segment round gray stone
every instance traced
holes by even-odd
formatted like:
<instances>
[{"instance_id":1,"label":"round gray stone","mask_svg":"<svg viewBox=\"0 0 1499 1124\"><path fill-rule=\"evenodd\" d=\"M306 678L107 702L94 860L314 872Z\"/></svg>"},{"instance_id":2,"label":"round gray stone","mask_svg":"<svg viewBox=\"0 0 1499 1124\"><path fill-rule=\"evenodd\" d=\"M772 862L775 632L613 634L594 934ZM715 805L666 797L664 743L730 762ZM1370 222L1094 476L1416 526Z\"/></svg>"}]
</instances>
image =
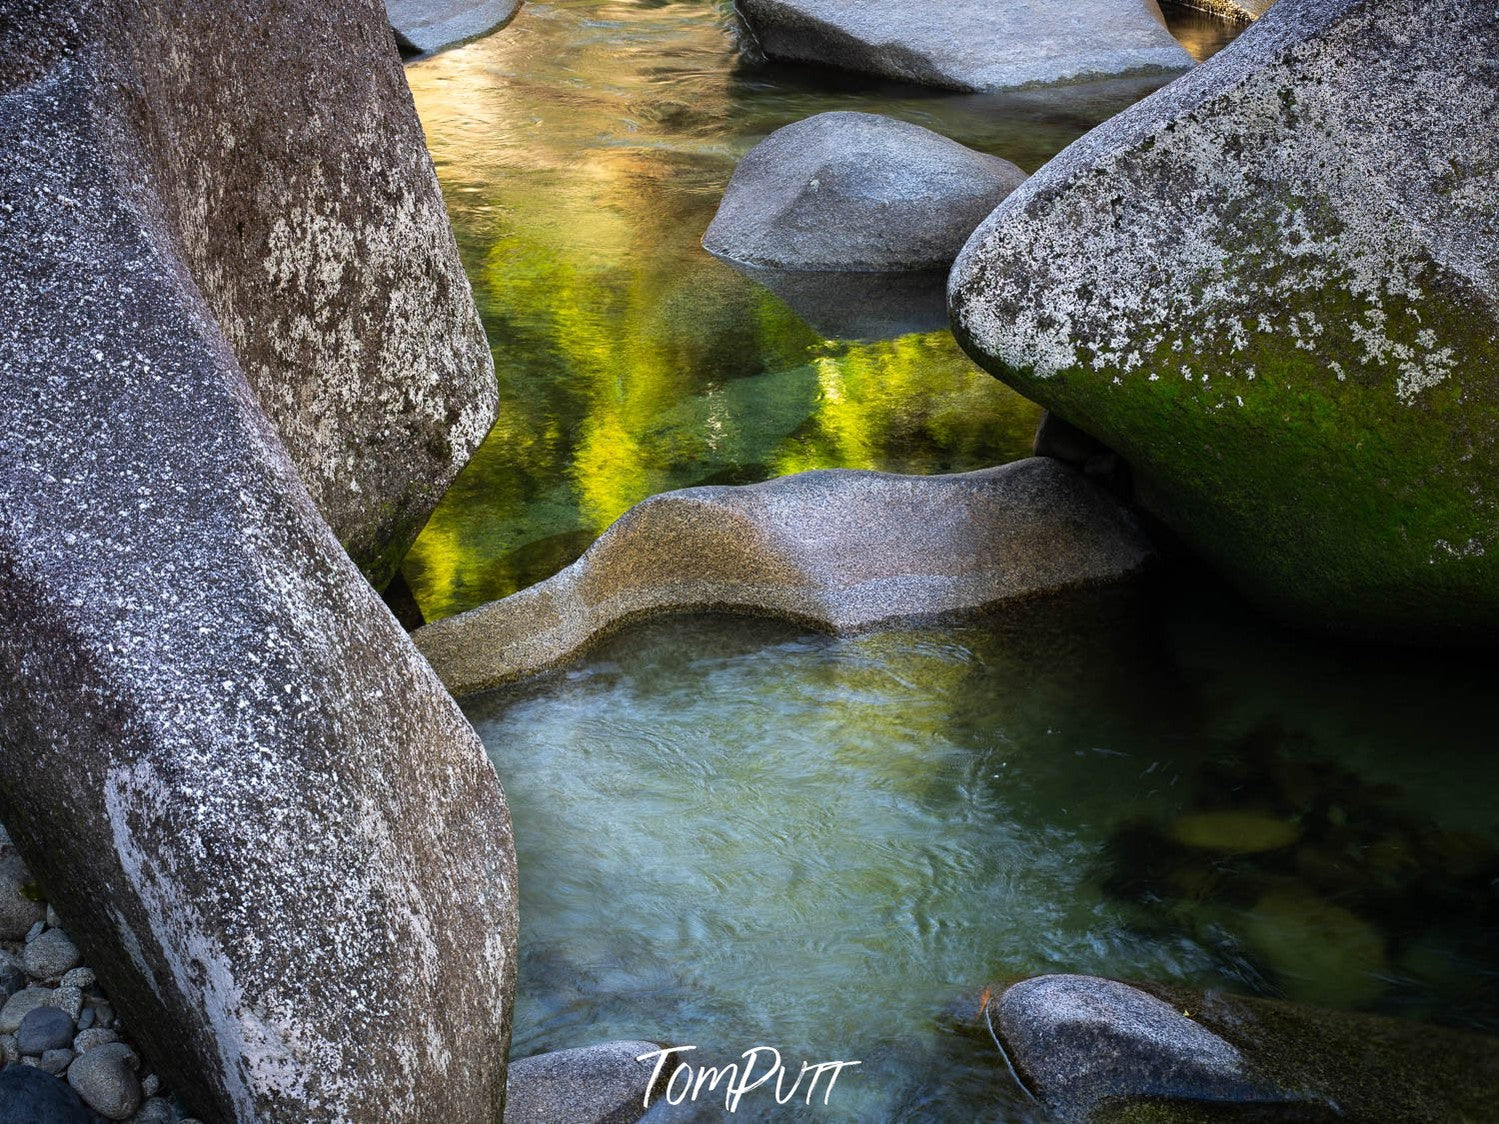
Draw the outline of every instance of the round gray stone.
<instances>
[{"instance_id":1,"label":"round gray stone","mask_svg":"<svg viewBox=\"0 0 1499 1124\"><path fill-rule=\"evenodd\" d=\"M828 112L791 124L771 134L746 156L735 171L702 244L712 253L755 266L800 270L888 271L930 270L948 267L973 231L1005 197L1025 180L1025 173L1006 160L974 151L921 126L877 115L857 112Z\"/></svg>"},{"instance_id":2,"label":"round gray stone","mask_svg":"<svg viewBox=\"0 0 1499 1124\"><path fill-rule=\"evenodd\" d=\"M49 989L38 987L27 987L11 996L0 1010L0 1034L15 1034L26 1015L36 1008L48 1005L54 993Z\"/></svg>"},{"instance_id":3,"label":"round gray stone","mask_svg":"<svg viewBox=\"0 0 1499 1124\"><path fill-rule=\"evenodd\" d=\"M73 1041L73 1049L80 1054L85 1053L96 1047L119 1041L118 1034L113 1030L96 1027L82 1030L77 1034Z\"/></svg>"},{"instance_id":4,"label":"round gray stone","mask_svg":"<svg viewBox=\"0 0 1499 1124\"><path fill-rule=\"evenodd\" d=\"M22 1054L39 1056L48 1051L68 1047L72 1041L75 1033L75 1023L64 1010L48 1005L36 1007L27 1013L21 1022L16 1035L19 1050Z\"/></svg>"},{"instance_id":5,"label":"round gray stone","mask_svg":"<svg viewBox=\"0 0 1499 1124\"><path fill-rule=\"evenodd\" d=\"M622 1041L542 1054L512 1062L508 1069L505 1124L627 1124L640 1118L642 1102L654 1069L654 1058L644 1062L635 1059L659 1049L655 1044L639 1041Z\"/></svg>"},{"instance_id":6,"label":"round gray stone","mask_svg":"<svg viewBox=\"0 0 1499 1124\"><path fill-rule=\"evenodd\" d=\"M27 944L23 953L23 963L29 974L40 979L57 979L81 964L81 954L62 929L49 929Z\"/></svg>"},{"instance_id":7,"label":"round gray stone","mask_svg":"<svg viewBox=\"0 0 1499 1124\"><path fill-rule=\"evenodd\" d=\"M125 1044L117 1042L98 1046L78 1056L67 1070L68 1082L88 1106L109 1120L125 1120L142 1105L142 1090L135 1071L139 1063L136 1053Z\"/></svg>"}]
</instances>

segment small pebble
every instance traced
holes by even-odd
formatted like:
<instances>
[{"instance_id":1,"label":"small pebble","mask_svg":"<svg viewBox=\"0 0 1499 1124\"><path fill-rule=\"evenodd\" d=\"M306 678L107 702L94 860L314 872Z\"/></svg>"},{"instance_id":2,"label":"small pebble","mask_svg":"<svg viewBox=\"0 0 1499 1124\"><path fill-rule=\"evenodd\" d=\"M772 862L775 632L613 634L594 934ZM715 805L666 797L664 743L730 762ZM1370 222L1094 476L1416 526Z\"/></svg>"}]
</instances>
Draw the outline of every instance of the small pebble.
<instances>
[{"instance_id":1,"label":"small pebble","mask_svg":"<svg viewBox=\"0 0 1499 1124\"><path fill-rule=\"evenodd\" d=\"M66 986L73 986L85 991L94 986L96 982L95 972L86 967L75 967L64 974L61 979L61 985Z\"/></svg>"},{"instance_id":2,"label":"small pebble","mask_svg":"<svg viewBox=\"0 0 1499 1124\"><path fill-rule=\"evenodd\" d=\"M144 1102L135 1116L131 1118L131 1124L173 1124L174 1118L173 1110L170 1102L163 1098L157 1097L151 1097Z\"/></svg>"},{"instance_id":3,"label":"small pebble","mask_svg":"<svg viewBox=\"0 0 1499 1124\"><path fill-rule=\"evenodd\" d=\"M27 986L29 980L25 971L13 963L0 964L0 993L7 999L16 992Z\"/></svg>"},{"instance_id":4,"label":"small pebble","mask_svg":"<svg viewBox=\"0 0 1499 1124\"><path fill-rule=\"evenodd\" d=\"M118 1036L114 1031L101 1028L93 1028L80 1031L73 1041L73 1048L78 1054L82 1054L98 1046L118 1041Z\"/></svg>"},{"instance_id":5,"label":"small pebble","mask_svg":"<svg viewBox=\"0 0 1499 1124\"><path fill-rule=\"evenodd\" d=\"M45 917L46 924L50 927L61 927L61 921L50 903L46 906Z\"/></svg>"},{"instance_id":6,"label":"small pebble","mask_svg":"<svg viewBox=\"0 0 1499 1124\"><path fill-rule=\"evenodd\" d=\"M117 1042L99 1046L77 1057L67 1071L68 1082L89 1107L110 1120L127 1120L142 1104L142 1091L135 1070L139 1063L137 1056L126 1044Z\"/></svg>"},{"instance_id":7,"label":"small pebble","mask_svg":"<svg viewBox=\"0 0 1499 1124\"><path fill-rule=\"evenodd\" d=\"M77 987L64 987L60 986L51 992L49 1004L66 1011L75 1022L80 1017L83 1006L83 999L82 992Z\"/></svg>"},{"instance_id":8,"label":"small pebble","mask_svg":"<svg viewBox=\"0 0 1499 1124\"><path fill-rule=\"evenodd\" d=\"M95 1025L104 1028L112 1028L114 1016L111 1006L107 1003L100 1003L95 1010Z\"/></svg>"},{"instance_id":9,"label":"small pebble","mask_svg":"<svg viewBox=\"0 0 1499 1124\"><path fill-rule=\"evenodd\" d=\"M72 1042L75 1032L74 1022L65 1011L51 1006L40 1006L27 1013L21 1022L16 1035L18 1046L22 1055L41 1055L48 1051L66 1047Z\"/></svg>"},{"instance_id":10,"label":"small pebble","mask_svg":"<svg viewBox=\"0 0 1499 1124\"><path fill-rule=\"evenodd\" d=\"M157 1074L151 1073L142 1079L142 1087L144 1095L148 1098L154 1097L160 1090L160 1079Z\"/></svg>"},{"instance_id":11,"label":"small pebble","mask_svg":"<svg viewBox=\"0 0 1499 1124\"><path fill-rule=\"evenodd\" d=\"M24 939L28 944L42 934L46 929L45 920L38 920L26 933Z\"/></svg>"},{"instance_id":12,"label":"small pebble","mask_svg":"<svg viewBox=\"0 0 1499 1124\"><path fill-rule=\"evenodd\" d=\"M55 1075L61 1074L69 1067L75 1056L72 1050L65 1048L47 1050L40 1057L38 1067Z\"/></svg>"},{"instance_id":13,"label":"small pebble","mask_svg":"<svg viewBox=\"0 0 1499 1124\"><path fill-rule=\"evenodd\" d=\"M23 963L28 973L39 979L50 979L59 978L81 964L81 954L62 929L50 929L28 942L23 954Z\"/></svg>"},{"instance_id":14,"label":"small pebble","mask_svg":"<svg viewBox=\"0 0 1499 1124\"><path fill-rule=\"evenodd\" d=\"M19 1061L20 1057L19 1045L15 1036L11 1034L0 1035L0 1056L3 1056L3 1065L9 1065Z\"/></svg>"},{"instance_id":15,"label":"small pebble","mask_svg":"<svg viewBox=\"0 0 1499 1124\"><path fill-rule=\"evenodd\" d=\"M85 1008L81 1013L78 1022L79 1030L86 1030L90 1028L94 1025L96 1017L96 1012L94 1007L90 1006Z\"/></svg>"}]
</instances>

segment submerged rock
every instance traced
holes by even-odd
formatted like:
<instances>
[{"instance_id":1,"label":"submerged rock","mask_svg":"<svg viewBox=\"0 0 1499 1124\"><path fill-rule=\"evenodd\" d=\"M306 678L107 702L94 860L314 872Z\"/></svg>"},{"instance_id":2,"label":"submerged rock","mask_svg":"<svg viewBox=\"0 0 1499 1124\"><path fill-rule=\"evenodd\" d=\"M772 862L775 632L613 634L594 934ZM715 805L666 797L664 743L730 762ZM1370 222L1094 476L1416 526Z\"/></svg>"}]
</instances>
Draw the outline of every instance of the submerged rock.
<instances>
[{"instance_id":1,"label":"submerged rock","mask_svg":"<svg viewBox=\"0 0 1499 1124\"><path fill-rule=\"evenodd\" d=\"M385 0L385 7L391 26L403 44L403 51L414 53L429 53L494 30L509 21L521 5L521 0Z\"/></svg>"},{"instance_id":2,"label":"submerged rock","mask_svg":"<svg viewBox=\"0 0 1499 1124\"><path fill-rule=\"evenodd\" d=\"M1211 13L1227 19L1246 22L1258 19L1268 11L1274 0L1177 0L1183 6Z\"/></svg>"},{"instance_id":3,"label":"submerged rock","mask_svg":"<svg viewBox=\"0 0 1499 1124\"><path fill-rule=\"evenodd\" d=\"M0 640L0 815L140 1046L193 1108L215 1121L491 1120L502 1101L516 935L513 854L503 796L474 732L343 550L313 496L352 545L394 542L482 433L493 400L485 350L390 37L379 10L362 4L60 4L0 0L6 62L0 90ZM84 995L72 984L43 999L81 1017ZM12 1030L36 999L21 991L0 1018Z\"/></svg>"},{"instance_id":4,"label":"submerged rock","mask_svg":"<svg viewBox=\"0 0 1499 1124\"><path fill-rule=\"evenodd\" d=\"M1438 1122L1486 1118L1491 1113L1493 1090L1499 1086L1499 1038L1460 1032L1410 1021L1154 984L1129 984L1083 976L1044 976L1011 985L1001 994L993 1023L1019 1076L1061 1119L1098 1121L1228 1119L1221 1101L1237 1102L1245 1119L1329 1120ZM1203 1102L1220 1102L1217 1113Z\"/></svg>"},{"instance_id":5,"label":"submerged rock","mask_svg":"<svg viewBox=\"0 0 1499 1124\"><path fill-rule=\"evenodd\" d=\"M655 1058L639 1062L638 1057L660 1050L659 1046L650 1042L624 1041L541 1054L512 1062L509 1068L505 1117L506 1124L630 1124L642 1117L644 1098L653 1074Z\"/></svg>"},{"instance_id":6,"label":"submerged rock","mask_svg":"<svg viewBox=\"0 0 1499 1124\"><path fill-rule=\"evenodd\" d=\"M770 58L826 64L901 80L963 91L983 91L1131 73L1187 69L1193 60L1168 32L1156 0L952 0L939 4L891 0L740 0L736 6L750 28L760 49Z\"/></svg>"},{"instance_id":7,"label":"submerged rock","mask_svg":"<svg viewBox=\"0 0 1499 1124\"><path fill-rule=\"evenodd\" d=\"M949 291L956 333L976 359L1023 393L1099 438L1129 461L1141 501L1255 599L1304 625L1384 637L1492 641L1499 623L1499 386L1499 139L1499 75L1481 44L1499 43L1499 12L1459 0L1307 0L1278 6L1204 66L1090 133L1037 173L980 227L954 266Z\"/></svg>"},{"instance_id":8,"label":"submerged rock","mask_svg":"<svg viewBox=\"0 0 1499 1124\"><path fill-rule=\"evenodd\" d=\"M698 487L657 495L628 510L578 561L546 582L461 615L427 625L411 635L446 685L455 693L475 692L555 665L623 618L680 610L733 610L785 617L836 631L849 631L899 619L955 613L1012 600L1125 579L1142 571L1153 551L1133 519L1112 497L1057 460L1034 458L963 475L922 477L842 470L806 472L751 486Z\"/></svg>"},{"instance_id":9,"label":"submerged rock","mask_svg":"<svg viewBox=\"0 0 1499 1124\"><path fill-rule=\"evenodd\" d=\"M756 146L738 165L702 243L709 251L738 262L777 269L865 271L931 270L948 267L973 230L1026 176L1010 162L974 151L923 127L883 116L857 112L827 112L784 126Z\"/></svg>"}]
</instances>

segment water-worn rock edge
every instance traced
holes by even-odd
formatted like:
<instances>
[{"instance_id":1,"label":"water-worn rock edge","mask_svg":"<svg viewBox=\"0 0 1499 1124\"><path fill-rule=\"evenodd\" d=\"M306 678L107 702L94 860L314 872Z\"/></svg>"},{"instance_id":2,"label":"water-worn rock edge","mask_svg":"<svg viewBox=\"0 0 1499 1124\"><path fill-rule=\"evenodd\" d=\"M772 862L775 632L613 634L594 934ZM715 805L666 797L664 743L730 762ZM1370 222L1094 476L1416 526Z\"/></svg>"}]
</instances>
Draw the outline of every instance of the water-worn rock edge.
<instances>
[{"instance_id":1,"label":"water-worn rock edge","mask_svg":"<svg viewBox=\"0 0 1499 1124\"><path fill-rule=\"evenodd\" d=\"M1049 458L1033 458L960 476L903 476L852 470L819 470L748 486L707 486L659 494L628 510L576 563L540 584L460 615L426 625L412 634L417 646L455 695L479 691L556 666L623 619L681 610L732 610L785 617L833 631L849 631L899 619L968 611L1008 600L1123 579L1141 571L1151 558L1151 547L1127 510L1073 469Z\"/></svg>"}]
</instances>

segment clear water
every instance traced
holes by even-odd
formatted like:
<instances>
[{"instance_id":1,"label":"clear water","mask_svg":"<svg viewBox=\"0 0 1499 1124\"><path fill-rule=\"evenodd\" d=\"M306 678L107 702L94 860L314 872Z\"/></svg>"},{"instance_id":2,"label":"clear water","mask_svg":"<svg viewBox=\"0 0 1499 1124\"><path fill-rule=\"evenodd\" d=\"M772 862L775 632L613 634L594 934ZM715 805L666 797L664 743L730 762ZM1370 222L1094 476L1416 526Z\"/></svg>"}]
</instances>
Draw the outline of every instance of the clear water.
<instances>
[{"instance_id":1,"label":"clear water","mask_svg":"<svg viewBox=\"0 0 1499 1124\"><path fill-rule=\"evenodd\" d=\"M826 1120L1027 1119L1030 1106L1007 1078L975 1010L985 985L1038 971L1080 971L1207 985L1499 1031L1499 815L1493 807L1492 661L1316 646L1270 628L1215 589L1178 588L1028 606L980 623L832 639L768 622L680 617L636 626L555 676L468 703L511 798L522 873L522 961L514 1037L517 1055L623 1037L692 1045L718 1065L764 1043L799 1061L860 1060L807 1115ZM822 110L853 107L905 117L1031 169L1154 86L1126 81L995 97L946 96L830 73L740 64L722 8L711 1L530 3L509 30L408 68L497 362L501 422L419 539L405 572L430 618L526 587L571 561L617 514L654 491L834 465L936 473L998 463L1026 453L1037 412L961 356L922 287L863 301L875 314L850 324L827 295L765 286L701 252L698 242L738 157L776 127ZM1173 29L1201 57L1223 46L1232 30L1210 18L1174 11ZM740 1118L796 1118L750 1095Z\"/></svg>"},{"instance_id":2,"label":"clear water","mask_svg":"<svg viewBox=\"0 0 1499 1124\"><path fill-rule=\"evenodd\" d=\"M522 877L522 961L516 1013L516 1055L621 1037L692 1046L719 1065L762 1043L799 1060L861 1060L809 1114L832 1120L1028 1119L1028 1104L1007 1078L974 1008L985 984L1039 972L1074 971L1187 983L1499 1030L1499 816L1493 806L1499 763L1491 748L1493 661L1315 646L1265 626L1216 589L1182 589L1035 603L980 622L835 639L764 621L682 616L639 625L552 678L472 700L467 706L512 801ZM797 1117L752 1094L739 1107L751 1119ZM721 1101L702 1118L724 1119Z\"/></svg>"},{"instance_id":3,"label":"clear water","mask_svg":"<svg viewBox=\"0 0 1499 1124\"><path fill-rule=\"evenodd\" d=\"M429 620L523 589L569 563L626 508L658 491L704 483L740 483L815 467L853 467L924 473L971 470L1027 454L1037 409L969 363L946 330L939 278L882 302L889 324L826 315L826 298L792 294L793 305L701 250L699 242L738 158L783 124L826 110L861 109L911 120L1033 170L1078 136L1159 85L1160 80L1112 82L995 97L952 96L825 71L741 64L724 4L708 1L567 0L528 4L505 31L410 66L407 71L494 352L501 390L500 423L431 520L405 565L405 574ZM1178 25L1196 51L1209 53L1231 32L1225 24L1184 13Z\"/></svg>"}]
</instances>

